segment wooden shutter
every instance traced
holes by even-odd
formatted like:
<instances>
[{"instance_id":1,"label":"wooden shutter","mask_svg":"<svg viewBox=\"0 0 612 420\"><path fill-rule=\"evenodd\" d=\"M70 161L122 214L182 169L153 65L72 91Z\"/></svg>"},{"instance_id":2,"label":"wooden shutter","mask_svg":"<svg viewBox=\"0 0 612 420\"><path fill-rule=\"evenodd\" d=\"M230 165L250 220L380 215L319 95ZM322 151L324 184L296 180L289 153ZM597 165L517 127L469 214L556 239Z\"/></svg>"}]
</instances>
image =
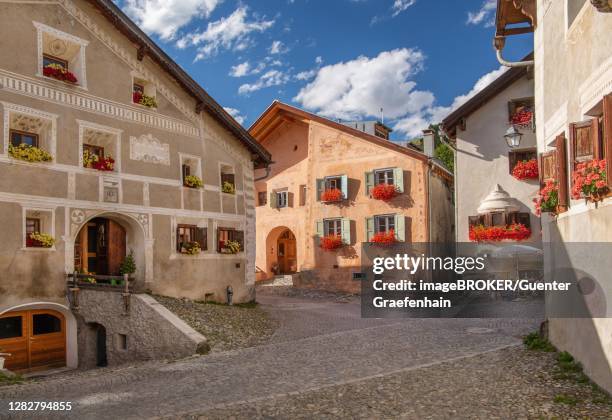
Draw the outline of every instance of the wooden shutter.
<instances>
[{"instance_id":1,"label":"wooden shutter","mask_svg":"<svg viewBox=\"0 0 612 420\"><path fill-rule=\"evenodd\" d=\"M394 168L393 171L394 183L400 193L404 193L404 178L403 169L401 168Z\"/></svg>"},{"instance_id":2,"label":"wooden shutter","mask_svg":"<svg viewBox=\"0 0 612 420\"><path fill-rule=\"evenodd\" d=\"M364 176L365 194L365 195L369 196L370 192L370 191L374 186L374 172L366 172Z\"/></svg>"},{"instance_id":3,"label":"wooden shutter","mask_svg":"<svg viewBox=\"0 0 612 420\"><path fill-rule=\"evenodd\" d=\"M294 193L292 192L287 192L287 207L294 207Z\"/></svg>"},{"instance_id":4,"label":"wooden shutter","mask_svg":"<svg viewBox=\"0 0 612 420\"><path fill-rule=\"evenodd\" d=\"M399 214L394 216L395 218L395 235L397 240L404 243L405 239L406 228L405 225L405 217L403 214Z\"/></svg>"},{"instance_id":5,"label":"wooden shutter","mask_svg":"<svg viewBox=\"0 0 612 420\"><path fill-rule=\"evenodd\" d=\"M374 217L369 217L365 219L365 237L367 242L370 242L375 233L375 222Z\"/></svg>"},{"instance_id":6,"label":"wooden shutter","mask_svg":"<svg viewBox=\"0 0 612 420\"><path fill-rule=\"evenodd\" d=\"M277 202L277 195L274 191L270 193L270 200L269 200L271 209L272 208L276 208L278 207Z\"/></svg>"},{"instance_id":7,"label":"wooden shutter","mask_svg":"<svg viewBox=\"0 0 612 420\"><path fill-rule=\"evenodd\" d=\"M590 120L569 124L570 142L570 160L569 171L574 172L577 163L593 160L600 157L600 138L599 123L597 117Z\"/></svg>"},{"instance_id":8,"label":"wooden shutter","mask_svg":"<svg viewBox=\"0 0 612 420\"><path fill-rule=\"evenodd\" d=\"M542 188L547 181L556 181L556 171L557 167L556 160L556 151L552 151L540 154L540 164L539 171L540 185Z\"/></svg>"},{"instance_id":9,"label":"wooden shutter","mask_svg":"<svg viewBox=\"0 0 612 420\"><path fill-rule=\"evenodd\" d=\"M321 197L325 189L325 180L323 179L317 179L316 182L316 199L317 201L321 201Z\"/></svg>"},{"instance_id":10,"label":"wooden shutter","mask_svg":"<svg viewBox=\"0 0 612 420\"><path fill-rule=\"evenodd\" d=\"M603 141L605 149L605 156L607 164L606 172L607 176L608 187L612 190L612 93L605 96L603 100Z\"/></svg>"},{"instance_id":11,"label":"wooden shutter","mask_svg":"<svg viewBox=\"0 0 612 420\"><path fill-rule=\"evenodd\" d=\"M195 241L199 244L202 251L207 250L207 228L196 228L195 231Z\"/></svg>"},{"instance_id":12,"label":"wooden shutter","mask_svg":"<svg viewBox=\"0 0 612 420\"><path fill-rule=\"evenodd\" d=\"M181 252L181 248L180 231L180 227L177 226L175 236L176 234L176 250L177 252Z\"/></svg>"},{"instance_id":13,"label":"wooden shutter","mask_svg":"<svg viewBox=\"0 0 612 420\"><path fill-rule=\"evenodd\" d=\"M568 206L568 178L567 157L565 135L561 134L555 139L556 153L555 157L557 185L559 190L558 195L558 212L563 212L567 210Z\"/></svg>"},{"instance_id":14,"label":"wooden shutter","mask_svg":"<svg viewBox=\"0 0 612 420\"><path fill-rule=\"evenodd\" d=\"M343 197L343 199L347 199L348 197L348 179L347 175L343 175L339 178L341 178L341 189Z\"/></svg>"},{"instance_id":15,"label":"wooden shutter","mask_svg":"<svg viewBox=\"0 0 612 420\"><path fill-rule=\"evenodd\" d=\"M343 243L350 245L351 243L351 226L350 219L344 217L341 221L341 235Z\"/></svg>"},{"instance_id":16,"label":"wooden shutter","mask_svg":"<svg viewBox=\"0 0 612 420\"><path fill-rule=\"evenodd\" d=\"M323 220L316 220L315 225L315 231L318 238L319 236L319 238L324 236L324 224Z\"/></svg>"}]
</instances>

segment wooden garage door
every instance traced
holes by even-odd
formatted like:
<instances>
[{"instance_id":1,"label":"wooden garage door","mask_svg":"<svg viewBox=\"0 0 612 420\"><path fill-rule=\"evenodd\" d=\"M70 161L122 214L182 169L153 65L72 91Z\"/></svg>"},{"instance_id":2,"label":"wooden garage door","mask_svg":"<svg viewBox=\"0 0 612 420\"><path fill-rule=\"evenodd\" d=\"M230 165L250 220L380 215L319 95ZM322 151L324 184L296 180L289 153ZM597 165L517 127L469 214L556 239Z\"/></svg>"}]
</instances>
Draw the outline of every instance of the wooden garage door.
<instances>
[{"instance_id":1,"label":"wooden garage door","mask_svg":"<svg viewBox=\"0 0 612 420\"><path fill-rule=\"evenodd\" d=\"M34 310L30 311L12 312L0 316L0 348L3 352L12 354L5 360L5 367L11 370L20 372L47 369L65 366L66 360L66 346L65 319L63 315L58 312L50 310Z\"/></svg>"}]
</instances>

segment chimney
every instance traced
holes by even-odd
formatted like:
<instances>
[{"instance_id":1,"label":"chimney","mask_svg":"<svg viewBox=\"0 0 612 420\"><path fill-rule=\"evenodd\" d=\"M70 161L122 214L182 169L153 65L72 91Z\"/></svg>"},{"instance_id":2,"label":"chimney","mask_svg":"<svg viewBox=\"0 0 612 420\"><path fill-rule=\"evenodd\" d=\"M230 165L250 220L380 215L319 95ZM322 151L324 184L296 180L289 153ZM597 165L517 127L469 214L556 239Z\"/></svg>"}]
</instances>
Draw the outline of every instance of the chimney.
<instances>
[{"instance_id":1,"label":"chimney","mask_svg":"<svg viewBox=\"0 0 612 420\"><path fill-rule=\"evenodd\" d=\"M434 131L431 129L426 129L424 130L423 131L423 150L426 155L430 158L434 156L435 142Z\"/></svg>"}]
</instances>

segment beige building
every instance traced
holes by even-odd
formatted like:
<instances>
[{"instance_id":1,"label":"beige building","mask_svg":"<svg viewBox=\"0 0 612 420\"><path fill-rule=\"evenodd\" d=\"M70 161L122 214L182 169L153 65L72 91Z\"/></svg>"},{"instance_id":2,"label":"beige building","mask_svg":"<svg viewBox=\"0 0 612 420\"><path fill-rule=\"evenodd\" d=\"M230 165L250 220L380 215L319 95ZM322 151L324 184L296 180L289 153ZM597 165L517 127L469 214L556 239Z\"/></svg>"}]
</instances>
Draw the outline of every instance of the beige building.
<instances>
[{"instance_id":1,"label":"beige building","mask_svg":"<svg viewBox=\"0 0 612 420\"><path fill-rule=\"evenodd\" d=\"M437 161L411 147L402 147L388 140L388 129L381 123L338 123L275 101L248 130L271 154L274 162L267 178L264 170L256 170L257 213L257 267L259 279L266 279L278 275L292 275L293 283L300 286L354 292L360 291L360 282L353 280L352 273L360 271L363 243L392 230L397 241L414 243L435 242L449 242L453 240L452 175ZM376 199L375 188L382 184L390 185L394 197L387 201ZM427 132L425 138L426 149L433 153L433 133ZM337 249L322 249L323 242Z\"/></svg>"},{"instance_id":2,"label":"beige building","mask_svg":"<svg viewBox=\"0 0 612 420\"><path fill-rule=\"evenodd\" d=\"M56 1L0 1L0 25L4 34L0 49L0 217L2 228L0 247L0 347L14 355L6 361L9 368L29 370L59 365L77 366L97 351L99 365L101 346L108 350L108 363L129 359L129 355L147 357L171 354L176 335L160 333L162 324L173 318L144 296L133 297L131 317L121 317L122 292L121 266L132 251L136 270L130 288L171 296L225 301L227 286L233 287L234 301L252 300L255 277L254 168L267 166L271 156L192 79L110 1L60 0ZM70 306L66 296L67 274L76 272L78 279L71 278ZM91 293L105 289L104 299Z\"/></svg>"},{"instance_id":3,"label":"beige building","mask_svg":"<svg viewBox=\"0 0 612 420\"><path fill-rule=\"evenodd\" d=\"M470 228L477 226L506 228L516 223L521 224L530 230L531 234L520 243L541 250L540 218L535 214L533 198L539 189L539 178L536 171L527 175L516 166L528 163L537 165L535 126L533 72L525 67L517 67L507 71L469 100L446 117L441 124L456 147L455 173L457 242L470 242ZM509 148L504 136L511 125L515 127L521 137L520 143ZM512 245L516 241L504 240L499 246Z\"/></svg>"},{"instance_id":4,"label":"beige building","mask_svg":"<svg viewBox=\"0 0 612 420\"><path fill-rule=\"evenodd\" d=\"M610 252L608 247L600 244L612 242L612 201L609 196L612 185L612 38L612 4L609 0L536 0L519 2L500 0L498 4L495 43L502 62L504 42L512 42L511 34L534 32L534 61L527 63L505 63L509 65L533 66L535 73L535 109L539 122L536 129L538 151L542 157L544 177L554 182L559 193L558 217L542 216L544 241L553 245L550 252L545 254L545 267L549 272L570 262L573 269L593 279L594 283L582 292L580 299L593 318L549 318L548 331L550 340L560 349L570 352L583 364L587 374L608 391L612 391L612 290ZM602 158L607 160L607 176L598 203L583 198L573 199L570 194L574 186L572 174L578 164Z\"/></svg>"}]
</instances>

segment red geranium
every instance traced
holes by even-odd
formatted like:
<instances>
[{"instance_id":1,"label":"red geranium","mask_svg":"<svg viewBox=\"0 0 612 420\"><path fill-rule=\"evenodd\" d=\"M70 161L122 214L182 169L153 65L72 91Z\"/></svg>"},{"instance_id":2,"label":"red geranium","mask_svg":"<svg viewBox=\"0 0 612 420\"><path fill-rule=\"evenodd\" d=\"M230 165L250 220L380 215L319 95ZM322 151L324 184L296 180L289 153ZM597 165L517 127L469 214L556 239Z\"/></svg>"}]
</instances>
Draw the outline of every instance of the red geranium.
<instances>
[{"instance_id":1,"label":"red geranium","mask_svg":"<svg viewBox=\"0 0 612 420\"><path fill-rule=\"evenodd\" d=\"M142 98L142 93L138 91L134 91L133 94L133 103L140 104L140 102Z\"/></svg>"},{"instance_id":2,"label":"red geranium","mask_svg":"<svg viewBox=\"0 0 612 420\"><path fill-rule=\"evenodd\" d=\"M341 236L335 235L329 235L322 237L320 241L320 247L325 250L328 251L334 250L339 248L343 246L344 244Z\"/></svg>"},{"instance_id":3,"label":"red geranium","mask_svg":"<svg viewBox=\"0 0 612 420\"><path fill-rule=\"evenodd\" d=\"M521 161L517 162L512 172L513 177L519 180L528 179L536 179L539 177L538 164L536 158L526 161Z\"/></svg>"},{"instance_id":4,"label":"red geranium","mask_svg":"<svg viewBox=\"0 0 612 420\"><path fill-rule=\"evenodd\" d=\"M556 215L559 201L558 200L558 188L554 182L549 180L542 189L538 192L538 197L534 199L536 215L540 216L539 215L543 212L547 212Z\"/></svg>"},{"instance_id":5,"label":"red geranium","mask_svg":"<svg viewBox=\"0 0 612 420\"><path fill-rule=\"evenodd\" d=\"M519 223L506 226L502 226L486 227L482 225L474 226L470 227L469 236L470 241L477 242L495 242L505 240L521 241L528 239L531 235L531 230L524 225Z\"/></svg>"},{"instance_id":6,"label":"red geranium","mask_svg":"<svg viewBox=\"0 0 612 420\"><path fill-rule=\"evenodd\" d=\"M43 68L43 75L47 77L55 78L55 79L63 81L74 84L78 84L78 80L74 74L63 67L57 64L49 64Z\"/></svg>"},{"instance_id":7,"label":"red geranium","mask_svg":"<svg viewBox=\"0 0 612 420\"><path fill-rule=\"evenodd\" d=\"M321 196L321 200L325 202L331 202L338 201L342 200L343 196L343 195L342 191L336 188L332 188L334 189L328 189L323 192Z\"/></svg>"},{"instance_id":8,"label":"red geranium","mask_svg":"<svg viewBox=\"0 0 612 420\"><path fill-rule=\"evenodd\" d=\"M104 158L92 163L92 168L97 170L104 171L113 171L114 169L114 165L115 161L112 157L108 156L108 157Z\"/></svg>"},{"instance_id":9,"label":"red geranium","mask_svg":"<svg viewBox=\"0 0 612 420\"><path fill-rule=\"evenodd\" d=\"M371 194L373 198L378 200L389 201L395 197L398 193L398 188L394 185L382 183L377 185L371 190Z\"/></svg>"},{"instance_id":10,"label":"red geranium","mask_svg":"<svg viewBox=\"0 0 612 420\"><path fill-rule=\"evenodd\" d=\"M381 232L377 233L372 237L370 242L380 245L385 246L391 245L397 242L393 228L387 232Z\"/></svg>"},{"instance_id":11,"label":"red geranium","mask_svg":"<svg viewBox=\"0 0 612 420\"><path fill-rule=\"evenodd\" d=\"M609 190L607 185L606 160L599 160L595 159L588 162L584 162L580 163L576 166L576 170L572 173L572 180L573 184L572 193L572 198L577 199L584 198L587 200L596 202L604 199Z\"/></svg>"}]
</instances>

